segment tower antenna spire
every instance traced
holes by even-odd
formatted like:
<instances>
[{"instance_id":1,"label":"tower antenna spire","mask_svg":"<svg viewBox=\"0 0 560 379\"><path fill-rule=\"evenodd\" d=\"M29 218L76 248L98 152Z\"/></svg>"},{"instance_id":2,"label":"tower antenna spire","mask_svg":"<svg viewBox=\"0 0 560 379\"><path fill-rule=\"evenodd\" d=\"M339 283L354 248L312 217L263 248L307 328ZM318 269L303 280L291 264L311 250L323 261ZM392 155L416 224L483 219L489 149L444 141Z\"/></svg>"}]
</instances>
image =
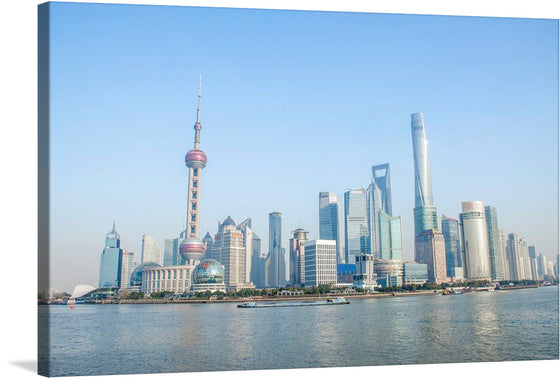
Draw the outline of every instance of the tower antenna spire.
<instances>
[{"instance_id":1,"label":"tower antenna spire","mask_svg":"<svg viewBox=\"0 0 560 379\"><path fill-rule=\"evenodd\" d=\"M201 90L202 80L202 76L200 73L199 79L199 83L198 98L197 117L197 123L200 124L200 117L201 99Z\"/></svg>"},{"instance_id":2,"label":"tower antenna spire","mask_svg":"<svg viewBox=\"0 0 560 379\"><path fill-rule=\"evenodd\" d=\"M202 75L200 75L199 78L198 102L197 111L197 117L196 122L194 126L195 131L195 135L194 148L198 150L200 143L200 134L201 124L200 120L201 106L201 91Z\"/></svg>"}]
</instances>

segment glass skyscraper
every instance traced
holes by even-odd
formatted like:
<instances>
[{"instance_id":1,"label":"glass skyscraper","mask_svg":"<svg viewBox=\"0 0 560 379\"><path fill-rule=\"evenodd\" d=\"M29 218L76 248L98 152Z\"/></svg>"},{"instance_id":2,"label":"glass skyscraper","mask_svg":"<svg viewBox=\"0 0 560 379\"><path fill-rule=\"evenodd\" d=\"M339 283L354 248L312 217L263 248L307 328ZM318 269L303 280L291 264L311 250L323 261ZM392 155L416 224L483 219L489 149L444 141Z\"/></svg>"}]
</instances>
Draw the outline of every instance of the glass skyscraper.
<instances>
[{"instance_id":1,"label":"glass skyscraper","mask_svg":"<svg viewBox=\"0 0 560 379\"><path fill-rule=\"evenodd\" d=\"M344 262L344 256L342 252L340 237L339 220L339 202L338 197L336 194L329 192L319 192L319 238L323 240L336 240L337 257L337 261L339 264Z\"/></svg>"},{"instance_id":2,"label":"glass skyscraper","mask_svg":"<svg viewBox=\"0 0 560 379\"><path fill-rule=\"evenodd\" d=\"M269 250L265 265L265 287L279 287L285 281L281 278L285 275L284 260L284 256L282 255L281 238L281 212L271 212L269 215Z\"/></svg>"},{"instance_id":3,"label":"glass skyscraper","mask_svg":"<svg viewBox=\"0 0 560 379\"><path fill-rule=\"evenodd\" d=\"M123 251L120 247L120 237L115 228L115 223L113 223L113 228L106 236L105 243L105 247L101 255L99 282L99 287L120 287L121 280L122 262L122 255Z\"/></svg>"},{"instance_id":4,"label":"glass skyscraper","mask_svg":"<svg viewBox=\"0 0 560 379\"><path fill-rule=\"evenodd\" d=\"M423 115L422 113L415 113L411 115L411 127L414 159L415 179L415 206L414 210L415 236L419 234L424 230L433 229L437 229L437 219L436 208L433 200L431 174L430 169L427 143Z\"/></svg>"},{"instance_id":5,"label":"glass skyscraper","mask_svg":"<svg viewBox=\"0 0 560 379\"><path fill-rule=\"evenodd\" d=\"M529 246L528 249L530 261L531 271L532 280L538 280L538 258L535 246Z\"/></svg>"},{"instance_id":6,"label":"glass skyscraper","mask_svg":"<svg viewBox=\"0 0 560 379\"><path fill-rule=\"evenodd\" d=\"M500 281L505 279L504 266L502 251L501 240L498 225L497 213L496 208L489 206L485 206L485 213L488 238L488 243L490 262L491 277L493 281Z\"/></svg>"},{"instance_id":7,"label":"glass skyscraper","mask_svg":"<svg viewBox=\"0 0 560 379\"><path fill-rule=\"evenodd\" d=\"M351 264L355 264L355 256L365 253L369 255L369 239L365 190L361 188L344 192L345 232L345 251L346 263Z\"/></svg>"},{"instance_id":8,"label":"glass skyscraper","mask_svg":"<svg viewBox=\"0 0 560 379\"><path fill-rule=\"evenodd\" d=\"M379 214L382 209L382 194L380 189L375 182L373 178L372 181L368 187L366 193L367 212L368 222L369 242L371 253L375 259L378 259L380 254L380 244L379 237L380 239L379 222Z\"/></svg>"},{"instance_id":9,"label":"glass skyscraper","mask_svg":"<svg viewBox=\"0 0 560 379\"><path fill-rule=\"evenodd\" d=\"M243 242L245 250L245 282L249 283L251 281L250 274L252 269L253 247L253 237L254 233L251 227L252 223L251 217L241 222L236 228L241 231L243 235Z\"/></svg>"},{"instance_id":10,"label":"glass skyscraper","mask_svg":"<svg viewBox=\"0 0 560 379\"><path fill-rule=\"evenodd\" d=\"M522 278L520 267L519 242L517 234L513 233L509 233L507 241L507 247L506 251L509 268L509 280L515 281L523 279Z\"/></svg>"},{"instance_id":11,"label":"glass skyscraper","mask_svg":"<svg viewBox=\"0 0 560 379\"><path fill-rule=\"evenodd\" d=\"M455 268L463 267L460 243L459 224L457 219L448 217L447 218L444 214L441 219L441 227L445 242L446 260L447 273L448 277L456 277Z\"/></svg>"},{"instance_id":12,"label":"glass skyscraper","mask_svg":"<svg viewBox=\"0 0 560 379\"><path fill-rule=\"evenodd\" d=\"M381 193L381 209L387 213L388 215L392 215L391 183L390 182L390 167L389 163L386 163L378 165L372 166L372 182L374 182L379 189Z\"/></svg>"},{"instance_id":13,"label":"glass skyscraper","mask_svg":"<svg viewBox=\"0 0 560 379\"><path fill-rule=\"evenodd\" d=\"M379 212L379 230L380 250L379 259L386 260L402 260L403 258L402 220L400 216L392 217L383 211Z\"/></svg>"},{"instance_id":14,"label":"glass skyscraper","mask_svg":"<svg viewBox=\"0 0 560 379\"><path fill-rule=\"evenodd\" d=\"M388 163L372 166L372 180L366 192L366 197L368 224L369 243L370 250L376 260L380 255L380 238L379 215L381 211L385 212L387 215L392 216L391 184L390 183L390 167Z\"/></svg>"},{"instance_id":15,"label":"glass skyscraper","mask_svg":"<svg viewBox=\"0 0 560 379\"><path fill-rule=\"evenodd\" d=\"M465 263L464 266L465 277L469 279L482 280L487 280L491 279L490 261L488 243L488 234L486 224L486 219L484 205L482 201L470 201L462 203L462 212L460 215L463 254Z\"/></svg>"}]
</instances>

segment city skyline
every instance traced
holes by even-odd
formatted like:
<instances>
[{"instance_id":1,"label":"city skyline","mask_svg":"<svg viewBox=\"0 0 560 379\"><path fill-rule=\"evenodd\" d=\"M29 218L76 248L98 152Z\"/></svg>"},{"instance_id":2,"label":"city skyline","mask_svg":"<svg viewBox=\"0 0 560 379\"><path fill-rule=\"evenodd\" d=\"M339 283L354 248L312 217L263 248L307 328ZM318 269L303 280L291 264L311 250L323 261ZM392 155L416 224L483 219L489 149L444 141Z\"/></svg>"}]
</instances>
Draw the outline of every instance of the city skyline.
<instances>
[{"instance_id":1,"label":"city skyline","mask_svg":"<svg viewBox=\"0 0 560 379\"><path fill-rule=\"evenodd\" d=\"M267 70L248 71L255 66L233 51L228 58L246 70L236 79L228 78L228 67L217 66L212 50L201 42L189 41L192 47L203 48L209 59L193 58L172 51L171 42L160 51L178 59L172 67L156 56L143 67L130 70L112 85L115 90L106 98L98 97L103 86L91 80L94 73L104 80L115 79L116 69L101 45L106 34L91 42L83 56L68 56L63 48L94 31L94 20L104 14L112 29L116 14L105 14L102 6L92 6L95 11L85 17L85 26L69 34L67 29L79 26L59 19L53 34L53 70L52 173L52 285L66 290L79 283L96 283L95 275L78 267L71 274L56 265L69 257L69 250L96 268L108 225L116 218L123 248L139 257L142 234L149 234L160 244L179 235L184 224L185 192L184 150L192 144L193 96L200 71L205 79L205 95L202 107L205 127L204 145L210 159L205 170L203 211L199 236L216 233L216 223L229 215L238 221L251 217L255 232L263 237L262 246L268 246L268 213L281 211L284 231L281 246L288 247L289 231L302 227L309 232L309 240L319 239L317 193L324 191L333 192L341 199L348 188L368 187L371 166L387 162L391 165L392 213L403 217L404 259L413 259L414 172L410 139L410 113L423 112L428 137L434 199L439 216L459 217L461 201L479 200L498 209L501 230L520 235L551 261L557 253L557 208L545 205L557 202L557 174L557 160L548 158L556 153L557 97L554 72L556 35L549 33L552 20L458 18L451 24L446 16L420 16L303 12L276 12L218 9L218 14L240 13L252 32L263 27L254 21L261 16L277 25L282 33L265 28L266 36L275 42L294 41L301 50L316 37L328 40L328 49L315 48L300 68L289 70L274 64ZM421 76L403 99L397 95L409 81L413 65L402 63L399 47L407 46L415 37L399 35L406 43L387 37L391 42L371 42L394 63L401 63L389 80L380 80L379 73L389 68L368 52L365 38L345 47L355 53L361 53L372 67L361 66L358 74L337 75L355 63L341 62L331 51L343 41L331 40L327 21L334 17L357 22L350 33L362 30L387 32L411 22L434 38L439 27L449 28L475 51L484 52L503 63L514 56L534 69L515 84L507 82L519 73L510 67L499 73L495 62L479 62L479 71L471 70L473 61L462 62L462 51L448 44L439 49L432 40L424 60L452 55L441 78L423 60L414 69L435 80L437 88L421 89L428 84ZM496 46L517 34L529 38L519 30L508 30L510 24L532 33L536 45L529 48L539 56L527 57L510 45L490 52L491 43L475 49L474 42L490 29ZM454 101L444 96L450 89L443 78L456 75L453 71L478 77L475 84L459 81L465 90ZM312 33L295 41L296 32L285 34L288 19L301 31L306 17L318 26L322 37ZM111 68L107 74L72 64L102 50L99 64ZM250 56L257 62L270 62L279 53L252 39L247 44L261 53ZM90 109L73 100L76 90L59 80L63 72L86 86L80 94ZM209 17L204 8L188 9L173 17L175 21ZM130 63L147 51L132 40L123 56ZM497 88L483 87L490 93L482 97L476 90L487 78L485 68L491 69ZM89 190L102 173L115 187ZM532 98L519 93L500 100L493 99L513 88L530 90ZM61 13L53 12L53 17L70 17L80 10L69 5ZM310 69L326 57L334 59L332 67L320 66L317 73ZM137 27L145 15L140 8L128 22ZM464 24L480 26L471 38L465 34ZM71 243L57 237L63 229L72 232ZM330 71L334 76L328 87L319 80ZM333 159L331 152L344 148L344 160ZM260 81L278 75L271 88L261 85ZM91 113L96 106L106 111L101 119ZM77 134L91 147L80 142L65 144ZM220 48L214 35L200 37ZM141 86L132 79L152 74ZM78 176L77 163L83 164L87 176ZM535 225L526 221L528 215L544 221ZM304 148L315 143L322 146L303 154ZM130 92L133 88L150 90L135 96ZM381 21L374 26L365 23L368 17ZM537 124L528 135L522 127ZM530 196L531 207L518 200ZM162 18L173 16L156 7ZM75 209L78 220L72 219L68 210ZM342 125L348 125L343 133L333 134ZM395 100L383 99L381 95L394 94ZM481 150L480 157L472 154L473 147ZM488 154L499 169L487 163ZM491 98L496 110L485 103ZM162 32L170 34L174 23ZM295 132L300 145L291 140ZM112 150L100 143L107 140ZM293 75L288 84L280 82ZM374 143L384 137L386 144ZM65 65L62 58L73 58ZM521 142L525 148L519 155Z\"/></svg>"}]
</instances>

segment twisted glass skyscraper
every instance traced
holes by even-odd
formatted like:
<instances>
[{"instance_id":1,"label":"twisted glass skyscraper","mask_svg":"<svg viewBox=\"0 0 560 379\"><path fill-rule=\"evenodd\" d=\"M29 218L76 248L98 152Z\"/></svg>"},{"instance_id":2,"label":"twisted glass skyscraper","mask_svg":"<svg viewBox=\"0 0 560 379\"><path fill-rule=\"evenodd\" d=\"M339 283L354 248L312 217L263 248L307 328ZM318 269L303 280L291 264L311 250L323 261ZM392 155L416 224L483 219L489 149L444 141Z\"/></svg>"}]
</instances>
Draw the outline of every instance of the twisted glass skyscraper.
<instances>
[{"instance_id":1,"label":"twisted glass skyscraper","mask_svg":"<svg viewBox=\"0 0 560 379\"><path fill-rule=\"evenodd\" d=\"M415 178L415 206L414 210L415 236L417 236L423 231L429 229L437 229L437 217L433 199L431 175L429 161L427 143L423 115L422 113L415 113L411 115L411 127L413 147Z\"/></svg>"},{"instance_id":2,"label":"twisted glass skyscraper","mask_svg":"<svg viewBox=\"0 0 560 379\"><path fill-rule=\"evenodd\" d=\"M388 214L392 216L392 203L391 194L390 171L390 167L389 163L385 163L378 165L372 166L372 182L374 182L379 189L381 193L381 206L383 211Z\"/></svg>"},{"instance_id":3,"label":"twisted glass skyscraper","mask_svg":"<svg viewBox=\"0 0 560 379\"><path fill-rule=\"evenodd\" d=\"M377 260L380 256L380 227L379 222L380 213L383 212L392 217L391 187L390 182L390 172L389 163L372 166L372 178L371 183L367 189L366 194L367 211L369 232L369 244L371 253Z\"/></svg>"}]
</instances>

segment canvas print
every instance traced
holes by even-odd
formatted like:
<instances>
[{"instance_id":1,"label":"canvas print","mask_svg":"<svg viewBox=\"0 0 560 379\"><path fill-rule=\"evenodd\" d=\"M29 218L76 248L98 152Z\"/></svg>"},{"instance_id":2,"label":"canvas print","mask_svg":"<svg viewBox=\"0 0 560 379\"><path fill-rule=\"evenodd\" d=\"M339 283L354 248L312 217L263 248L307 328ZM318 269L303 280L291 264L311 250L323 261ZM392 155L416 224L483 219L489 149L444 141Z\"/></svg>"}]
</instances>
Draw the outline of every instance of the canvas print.
<instances>
[{"instance_id":1,"label":"canvas print","mask_svg":"<svg viewBox=\"0 0 560 379\"><path fill-rule=\"evenodd\" d=\"M50 2L39 5L39 286L38 291L39 375L67 376L540 360L558 360L558 20L164 6Z\"/></svg>"}]
</instances>

